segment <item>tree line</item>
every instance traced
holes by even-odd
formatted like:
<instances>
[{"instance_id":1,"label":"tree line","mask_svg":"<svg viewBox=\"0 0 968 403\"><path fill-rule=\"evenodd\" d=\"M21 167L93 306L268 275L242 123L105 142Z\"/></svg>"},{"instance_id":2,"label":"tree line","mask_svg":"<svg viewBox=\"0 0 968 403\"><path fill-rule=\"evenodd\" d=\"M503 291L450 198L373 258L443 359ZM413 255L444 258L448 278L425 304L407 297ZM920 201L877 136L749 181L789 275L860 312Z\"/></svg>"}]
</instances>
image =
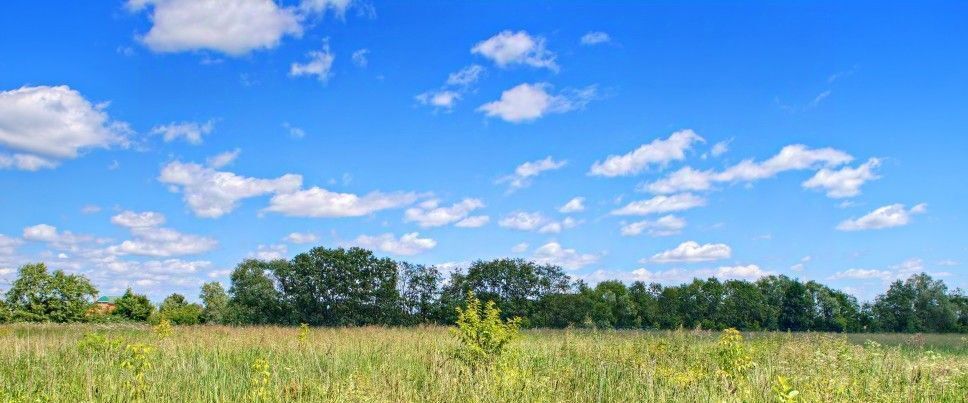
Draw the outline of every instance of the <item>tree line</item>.
<instances>
[{"instance_id":1,"label":"tree line","mask_svg":"<svg viewBox=\"0 0 968 403\"><path fill-rule=\"evenodd\" d=\"M145 296L129 290L115 301L115 309L106 315L90 309L97 290L84 276L49 270L42 264L23 265L0 307L0 320L61 322L122 320L156 322L165 318L176 324L291 325L334 326L452 324L469 291L484 301L494 301L504 317L519 317L523 327L646 329L700 328L713 329L855 332L968 332L968 296L961 290L949 290L943 282L923 273L891 283L887 291L868 303L859 303L854 296L813 281L804 282L781 275L761 278L755 281L702 279L668 287L657 283L604 281L592 286L569 277L560 267L516 259L479 260L446 276L437 267L394 261L361 248L316 248L287 260L244 260L232 272L228 291L218 281L203 284L199 297L201 304L190 302L180 294L171 294L157 307Z\"/></svg>"}]
</instances>

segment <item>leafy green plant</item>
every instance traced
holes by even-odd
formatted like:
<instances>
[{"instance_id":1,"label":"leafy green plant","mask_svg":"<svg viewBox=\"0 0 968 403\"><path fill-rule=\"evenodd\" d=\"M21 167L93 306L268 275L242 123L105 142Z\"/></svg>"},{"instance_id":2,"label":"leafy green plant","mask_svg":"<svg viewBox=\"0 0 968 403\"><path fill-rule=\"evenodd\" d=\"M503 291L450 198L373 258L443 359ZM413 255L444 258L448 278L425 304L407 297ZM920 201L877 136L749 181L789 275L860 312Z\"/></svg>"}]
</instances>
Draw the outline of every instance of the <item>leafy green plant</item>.
<instances>
[{"instance_id":1,"label":"leafy green plant","mask_svg":"<svg viewBox=\"0 0 968 403\"><path fill-rule=\"evenodd\" d=\"M777 376L773 386L773 392L779 402L788 403L797 401L800 392L792 387L788 378L783 376Z\"/></svg>"},{"instance_id":2,"label":"leafy green plant","mask_svg":"<svg viewBox=\"0 0 968 403\"><path fill-rule=\"evenodd\" d=\"M303 344L308 340L309 332L309 328L308 324L304 323L302 323L299 328L298 339L301 344Z\"/></svg>"},{"instance_id":3,"label":"leafy green plant","mask_svg":"<svg viewBox=\"0 0 968 403\"><path fill-rule=\"evenodd\" d=\"M267 399L269 395L268 387L269 388L271 374L269 361L265 358L257 358L251 365L251 369L252 373L251 378L251 388L250 393L253 400L261 401Z\"/></svg>"},{"instance_id":4,"label":"leafy green plant","mask_svg":"<svg viewBox=\"0 0 968 403\"><path fill-rule=\"evenodd\" d=\"M469 363L489 362L502 355L506 350L509 343L519 336L520 318L512 318L505 321L500 318L500 311L493 301L489 301L482 306L481 301L470 291L466 300L466 308L457 307L457 315L456 328L452 329L460 344L457 353L458 358Z\"/></svg>"},{"instance_id":5,"label":"leafy green plant","mask_svg":"<svg viewBox=\"0 0 968 403\"><path fill-rule=\"evenodd\" d=\"M77 344L78 350L82 352L101 352L113 350L119 348L124 341L119 337L113 338L97 332L85 333Z\"/></svg>"},{"instance_id":6,"label":"leafy green plant","mask_svg":"<svg viewBox=\"0 0 968 403\"><path fill-rule=\"evenodd\" d=\"M164 339L169 337L174 334L174 329L171 321L166 318L162 318L158 324L153 327L154 332L159 335L160 338Z\"/></svg>"},{"instance_id":7,"label":"leafy green plant","mask_svg":"<svg viewBox=\"0 0 968 403\"><path fill-rule=\"evenodd\" d=\"M739 331L733 328L730 328L723 331L718 342L717 354L718 364L717 374L723 381L727 389L731 392L735 391L738 383L749 370L755 367L755 363L743 341L743 336Z\"/></svg>"},{"instance_id":8,"label":"leafy green plant","mask_svg":"<svg viewBox=\"0 0 968 403\"><path fill-rule=\"evenodd\" d=\"M152 361L153 347L145 344L128 344L126 347L126 353L119 366L130 374L127 383L132 396L138 399L143 398L147 388L147 372L153 365Z\"/></svg>"}]
</instances>

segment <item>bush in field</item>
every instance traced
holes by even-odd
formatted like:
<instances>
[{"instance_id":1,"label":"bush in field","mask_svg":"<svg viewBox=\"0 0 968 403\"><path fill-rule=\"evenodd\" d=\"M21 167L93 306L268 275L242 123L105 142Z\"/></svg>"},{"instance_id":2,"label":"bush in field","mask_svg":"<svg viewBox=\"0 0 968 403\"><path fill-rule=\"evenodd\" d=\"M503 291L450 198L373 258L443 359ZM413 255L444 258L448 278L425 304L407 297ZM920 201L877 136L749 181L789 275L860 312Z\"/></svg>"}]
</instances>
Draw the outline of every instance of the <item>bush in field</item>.
<instances>
[{"instance_id":1,"label":"bush in field","mask_svg":"<svg viewBox=\"0 0 968 403\"><path fill-rule=\"evenodd\" d=\"M192 303L188 303L182 295L175 293L166 298L161 305L159 311L159 319L169 319L173 324L180 325L195 325L201 323L202 313L203 309L200 305Z\"/></svg>"},{"instance_id":2,"label":"bush in field","mask_svg":"<svg viewBox=\"0 0 968 403\"><path fill-rule=\"evenodd\" d=\"M111 314L126 319L136 321L147 321L154 311L154 307L146 295L139 294L135 294L129 287L124 294L115 301L115 309Z\"/></svg>"},{"instance_id":3,"label":"bush in field","mask_svg":"<svg viewBox=\"0 0 968 403\"><path fill-rule=\"evenodd\" d=\"M83 320L85 312L97 294L97 290L88 279L82 276L67 274L59 270L50 273L44 263L23 265L20 269L18 277L6 294L7 304L10 311L11 320L28 321L61 322L73 322Z\"/></svg>"},{"instance_id":4,"label":"bush in field","mask_svg":"<svg viewBox=\"0 0 968 403\"><path fill-rule=\"evenodd\" d=\"M457 326L453 331L460 343L457 354L460 359L470 363L488 362L498 357L506 350L508 344L518 336L520 318L513 318L503 322L500 316L500 310L495 307L495 303L489 300L482 308L480 300L470 291L467 297L465 309L457 308Z\"/></svg>"}]
</instances>

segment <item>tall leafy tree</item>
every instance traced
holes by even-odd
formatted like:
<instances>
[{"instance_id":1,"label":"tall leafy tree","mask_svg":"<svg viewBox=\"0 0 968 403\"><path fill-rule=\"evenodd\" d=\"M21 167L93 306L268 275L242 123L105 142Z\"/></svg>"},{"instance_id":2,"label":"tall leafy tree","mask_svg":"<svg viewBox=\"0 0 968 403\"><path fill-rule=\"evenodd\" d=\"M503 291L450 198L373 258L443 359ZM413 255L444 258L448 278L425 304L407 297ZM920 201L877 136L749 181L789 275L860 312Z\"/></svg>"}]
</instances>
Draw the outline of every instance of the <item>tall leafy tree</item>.
<instances>
[{"instance_id":1,"label":"tall leafy tree","mask_svg":"<svg viewBox=\"0 0 968 403\"><path fill-rule=\"evenodd\" d=\"M97 290L87 278L81 275L67 274L60 270L50 273L44 263L23 265L20 269L17 278L7 292L7 303L15 320L62 322L73 322L83 320L86 311L97 294Z\"/></svg>"},{"instance_id":2,"label":"tall leafy tree","mask_svg":"<svg viewBox=\"0 0 968 403\"><path fill-rule=\"evenodd\" d=\"M410 323L427 323L432 321L439 307L441 274L437 268L433 266L417 265L401 261L398 265L400 272L400 292L404 309Z\"/></svg>"},{"instance_id":3,"label":"tall leafy tree","mask_svg":"<svg viewBox=\"0 0 968 403\"><path fill-rule=\"evenodd\" d=\"M202 313L202 306L198 304L188 302L182 294L173 293L164 300L160 306L159 311L159 317L170 320L172 323L182 325L195 325L201 323Z\"/></svg>"},{"instance_id":4,"label":"tall leafy tree","mask_svg":"<svg viewBox=\"0 0 968 403\"><path fill-rule=\"evenodd\" d=\"M281 265L274 272L286 302L299 322L315 325L345 325L394 324L399 322L401 310L400 296L397 287L398 278L397 263L387 258L377 258L371 251L360 248L332 249L319 247L298 255L287 265Z\"/></svg>"},{"instance_id":5,"label":"tall leafy tree","mask_svg":"<svg viewBox=\"0 0 968 403\"><path fill-rule=\"evenodd\" d=\"M205 323L214 324L225 324L228 317L228 311L229 297L222 285L218 282L209 282L204 284L201 289L200 298L203 302L202 318Z\"/></svg>"},{"instance_id":6,"label":"tall leafy tree","mask_svg":"<svg viewBox=\"0 0 968 403\"><path fill-rule=\"evenodd\" d=\"M239 324L288 324L293 323L283 307L282 294L276 287L272 277L274 272L284 269L289 265L286 261L280 260L268 262L251 259L247 259L240 263L231 274L231 286L229 290L228 322Z\"/></svg>"},{"instance_id":7,"label":"tall leafy tree","mask_svg":"<svg viewBox=\"0 0 968 403\"><path fill-rule=\"evenodd\" d=\"M810 330L812 325L813 319L812 315L813 309L813 301L805 285L797 280L794 280L789 283L783 295L783 299L780 311L780 318L779 322L781 330L788 330L797 331Z\"/></svg>"},{"instance_id":8,"label":"tall leafy tree","mask_svg":"<svg viewBox=\"0 0 968 403\"><path fill-rule=\"evenodd\" d=\"M154 306L146 295L138 294L134 293L129 287L124 294L115 301L115 309L112 314L119 317L135 321L147 321L154 311Z\"/></svg>"}]
</instances>

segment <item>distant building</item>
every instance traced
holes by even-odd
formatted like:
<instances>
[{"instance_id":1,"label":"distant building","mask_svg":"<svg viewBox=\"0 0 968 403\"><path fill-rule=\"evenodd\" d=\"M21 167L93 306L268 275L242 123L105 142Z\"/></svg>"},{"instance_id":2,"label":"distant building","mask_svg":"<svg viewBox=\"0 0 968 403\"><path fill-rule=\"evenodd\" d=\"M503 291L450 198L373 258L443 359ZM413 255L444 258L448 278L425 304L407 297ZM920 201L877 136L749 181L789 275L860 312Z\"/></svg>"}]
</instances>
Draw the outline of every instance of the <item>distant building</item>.
<instances>
[{"instance_id":1,"label":"distant building","mask_svg":"<svg viewBox=\"0 0 968 403\"><path fill-rule=\"evenodd\" d=\"M94 305L91 310L97 313L102 314L108 314L112 312L116 309L116 301L121 297L117 296L102 296L96 300Z\"/></svg>"}]
</instances>

